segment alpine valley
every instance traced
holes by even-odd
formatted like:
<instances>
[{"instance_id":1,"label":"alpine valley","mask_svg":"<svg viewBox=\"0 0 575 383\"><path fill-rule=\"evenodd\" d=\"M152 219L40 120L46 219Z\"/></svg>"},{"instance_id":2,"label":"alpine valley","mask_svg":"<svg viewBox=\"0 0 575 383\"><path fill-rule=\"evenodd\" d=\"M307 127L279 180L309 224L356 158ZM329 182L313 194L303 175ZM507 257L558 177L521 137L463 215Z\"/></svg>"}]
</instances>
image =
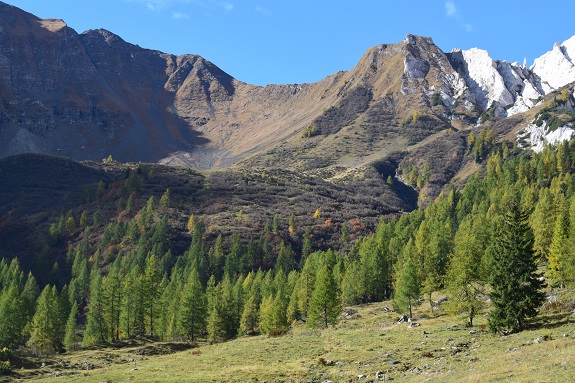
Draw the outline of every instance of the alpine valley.
<instances>
[{"instance_id":1,"label":"alpine valley","mask_svg":"<svg viewBox=\"0 0 575 383\"><path fill-rule=\"evenodd\" d=\"M349 381L365 370L374 370L370 379L393 379L453 381L466 379L470 361L477 367L476 381L516 376L518 382L529 378L535 369L510 372L493 367L506 343L486 331L509 335L522 351L528 347L550 354L568 344L575 297L575 143L570 141L575 129L575 35L535 60L532 66L492 59L488 52L477 48L444 52L428 37L408 35L402 41L369 48L353 69L333 74L316 83L256 86L237 80L197 54L177 56L132 45L108 30L73 31L63 20L43 19L0 1L0 371L11 378L55 378L65 373L75 380L106 381L107 371L119 382L128 377L114 369L148 361L152 354L181 351L178 358L194 358L228 371L230 381ZM575 354L571 351L548 366L537 364L536 376L557 381L574 374ZM248 363L230 368L229 354L258 354L266 346L275 360L250 370ZM405 325L394 323L400 313L419 318L426 340L405 335ZM151 374L129 378L141 381L165 381L170 374L154 364ZM201 371L192 381L223 381L216 371ZM355 337L370 345L371 353L346 343ZM394 345L392 351L375 342L372 330ZM536 330L539 341L524 343L518 336ZM504 290L524 293L510 306ZM560 330L568 335L549 346ZM463 331L457 322L475 328Z\"/></svg>"}]
</instances>

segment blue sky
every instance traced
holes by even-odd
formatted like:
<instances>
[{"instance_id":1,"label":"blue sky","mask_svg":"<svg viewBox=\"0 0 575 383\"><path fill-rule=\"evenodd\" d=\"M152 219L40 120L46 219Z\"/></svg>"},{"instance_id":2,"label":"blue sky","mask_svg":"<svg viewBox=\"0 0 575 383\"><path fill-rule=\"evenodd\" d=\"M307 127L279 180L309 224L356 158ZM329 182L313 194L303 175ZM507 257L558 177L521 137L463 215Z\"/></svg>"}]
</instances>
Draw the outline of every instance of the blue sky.
<instances>
[{"instance_id":1,"label":"blue sky","mask_svg":"<svg viewBox=\"0 0 575 383\"><path fill-rule=\"evenodd\" d=\"M573 19L575 4L572 0L560 0L547 3L530 1L500 0L496 1L444 0L378 0L334 1L222 0L6 0L10 4L43 18L61 18L79 33L88 29L105 28L117 34L127 41L148 48L175 54L193 53L203 56L237 79L253 84L314 82L338 71L351 69L367 49L378 44L399 42L407 33L429 36L445 52L454 48L468 49L476 47L488 50L494 59L532 63L533 59L550 50L555 42L562 42L575 34Z\"/></svg>"}]
</instances>

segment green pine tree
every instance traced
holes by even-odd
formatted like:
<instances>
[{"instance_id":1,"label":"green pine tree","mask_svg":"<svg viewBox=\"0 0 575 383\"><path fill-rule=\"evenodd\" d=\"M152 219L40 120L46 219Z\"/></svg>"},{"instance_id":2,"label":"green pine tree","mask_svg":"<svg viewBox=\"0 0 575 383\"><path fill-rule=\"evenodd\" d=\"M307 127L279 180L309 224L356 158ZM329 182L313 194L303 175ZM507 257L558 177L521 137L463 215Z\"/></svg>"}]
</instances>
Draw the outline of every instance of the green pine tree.
<instances>
[{"instance_id":1,"label":"green pine tree","mask_svg":"<svg viewBox=\"0 0 575 383\"><path fill-rule=\"evenodd\" d=\"M283 240L280 245L278 256L275 267L276 272L282 271L286 276L289 272L295 268L295 263L292 249L289 244L286 244Z\"/></svg>"},{"instance_id":2,"label":"green pine tree","mask_svg":"<svg viewBox=\"0 0 575 383\"><path fill-rule=\"evenodd\" d=\"M82 347L91 346L106 341L106 337L107 333L105 324L104 313L104 304L102 290L102 278L98 269L94 269L91 274L90 283L90 292L88 308L88 312L86 316L86 326L82 341Z\"/></svg>"},{"instance_id":3,"label":"green pine tree","mask_svg":"<svg viewBox=\"0 0 575 383\"><path fill-rule=\"evenodd\" d=\"M145 299L144 303L146 308L146 314L148 333L152 338L156 333L156 321L161 308L159 299L161 291L161 276L157 258L153 253L147 258L146 268L143 276L145 293Z\"/></svg>"},{"instance_id":4,"label":"green pine tree","mask_svg":"<svg viewBox=\"0 0 575 383\"><path fill-rule=\"evenodd\" d=\"M395 292L394 301L402 312L409 312L409 316L411 319L413 314L412 311L413 307L419 305L421 296L421 287L416 268L410 256L408 257L406 262L397 274L397 278L395 282Z\"/></svg>"},{"instance_id":5,"label":"green pine tree","mask_svg":"<svg viewBox=\"0 0 575 383\"><path fill-rule=\"evenodd\" d=\"M569 214L566 210L562 210L559 214L556 220L552 240L549 249L547 275L552 281L561 287L564 287L565 280L569 278L568 274L565 271L569 269L568 264L571 259L570 255L573 251L569 237Z\"/></svg>"},{"instance_id":6,"label":"green pine tree","mask_svg":"<svg viewBox=\"0 0 575 383\"><path fill-rule=\"evenodd\" d=\"M449 296L448 307L453 314L467 313L467 326L473 326L473 319L483 311L484 303L482 299L486 295L487 275L485 261L483 256L485 251L484 246L488 239L482 231L486 223L478 217L470 217L461 223L455 237L454 251L452 255L447 274L447 289Z\"/></svg>"},{"instance_id":7,"label":"green pine tree","mask_svg":"<svg viewBox=\"0 0 575 383\"><path fill-rule=\"evenodd\" d=\"M207 307L207 300L201 284L198 272L194 269L191 273L187 282L184 286L179 303L180 309L178 313L179 317L179 325L181 329L181 334L194 342L197 338L205 330Z\"/></svg>"},{"instance_id":8,"label":"green pine tree","mask_svg":"<svg viewBox=\"0 0 575 383\"><path fill-rule=\"evenodd\" d=\"M76 324L78 313L78 306L76 302L74 302L71 309L66 323L64 341L64 345L65 349L69 352L77 349L78 341L76 333L76 328L77 322Z\"/></svg>"},{"instance_id":9,"label":"green pine tree","mask_svg":"<svg viewBox=\"0 0 575 383\"><path fill-rule=\"evenodd\" d=\"M364 268L362 263L358 260L353 260L348 262L347 262L344 276L342 282L341 291L342 289L342 302L351 305L362 303L365 298L366 294L365 268Z\"/></svg>"},{"instance_id":10,"label":"green pine tree","mask_svg":"<svg viewBox=\"0 0 575 383\"><path fill-rule=\"evenodd\" d=\"M0 347L7 347L11 349L16 349L20 343L22 338L22 332L27 322L26 308L24 300L21 296L16 283L14 282L0 294Z\"/></svg>"},{"instance_id":11,"label":"green pine tree","mask_svg":"<svg viewBox=\"0 0 575 383\"><path fill-rule=\"evenodd\" d=\"M325 265L319 270L316 278L315 285L308 312L308 325L311 327L319 327L326 328L330 325L334 325L340 312L340 304L338 296L337 286L331 270Z\"/></svg>"},{"instance_id":12,"label":"green pine tree","mask_svg":"<svg viewBox=\"0 0 575 383\"><path fill-rule=\"evenodd\" d=\"M527 215L520 204L518 193L514 192L507 199L503 207L501 220L496 227L491 245L488 250L491 262L491 284L492 290L489 294L492 304L488 325L492 332L513 331L520 331L525 328L526 320L536 315L538 307L542 304L544 297L542 290L544 283L539 277L533 249L533 234L527 222Z\"/></svg>"},{"instance_id":13,"label":"green pine tree","mask_svg":"<svg viewBox=\"0 0 575 383\"><path fill-rule=\"evenodd\" d=\"M256 335L259 331L259 311L257 299L256 295L251 295L245 304L242 314L240 324L240 333L243 335Z\"/></svg>"},{"instance_id":14,"label":"green pine tree","mask_svg":"<svg viewBox=\"0 0 575 383\"><path fill-rule=\"evenodd\" d=\"M226 340L226 332L224 320L221 313L216 306L210 312L207 321L207 330L208 338L207 338L210 343L218 343Z\"/></svg>"},{"instance_id":15,"label":"green pine tree","mask_svg":"<svg viewBox=\"0 0 575 383\"><path fill-rule=\"evenodd\" d=\"M169 207L170 203L170 189L168 188L163 194L161 198L160 197L159 205L162 209L166 209Z\"/></svg>"},{"instance_id":16,"label":"green pine tree","mask_svg":"<svg viewBox=\"0 0 575 383\"><path fill-rule=\"evenodd\" d=\"M30 324L30 337L27 343L28 346L33 349L36 354L50 354L57 351L62 340L60 337L60 314L59 301L55 286L52 287L47 285L38 298L35 313Z\"/></svg>"}]
</instances>

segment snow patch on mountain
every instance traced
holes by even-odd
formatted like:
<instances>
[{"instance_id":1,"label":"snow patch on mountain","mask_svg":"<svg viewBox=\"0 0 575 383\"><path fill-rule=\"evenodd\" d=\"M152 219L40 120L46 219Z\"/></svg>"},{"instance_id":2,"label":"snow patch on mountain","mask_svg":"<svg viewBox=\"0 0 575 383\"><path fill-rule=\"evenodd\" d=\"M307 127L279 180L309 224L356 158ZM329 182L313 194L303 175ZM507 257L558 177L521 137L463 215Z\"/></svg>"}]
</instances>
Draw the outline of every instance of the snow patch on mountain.
<instances>
[{"instance_id":1,"label":"snow patch on mountain","mask_svg":"<svg viewBox=\"0 0 575 383\"><path fill-rule=\"evenodd\" d=\"M565 85L575 81L575 35L561 44L556 43L551 51L534 60L534 64L530 67L531 71L539 77L542 90L547 94Z\"/></svg>"},{"instance_id":2,"label":"snow patch on mountain","mask_svg":"<svg viewBox=\"0 0 575 383\"><path fill-rule=\"evenodd\" d=\"M556 145L561 142L566 140L569 141L575 133L575 129L569 124L558 128L552 131L548 131L546 121L538 127L533 121L521 132L518 135L518 141L527 141L531 149L536 152L540 152L548 145Z\"/></svg>"}]
</instances>

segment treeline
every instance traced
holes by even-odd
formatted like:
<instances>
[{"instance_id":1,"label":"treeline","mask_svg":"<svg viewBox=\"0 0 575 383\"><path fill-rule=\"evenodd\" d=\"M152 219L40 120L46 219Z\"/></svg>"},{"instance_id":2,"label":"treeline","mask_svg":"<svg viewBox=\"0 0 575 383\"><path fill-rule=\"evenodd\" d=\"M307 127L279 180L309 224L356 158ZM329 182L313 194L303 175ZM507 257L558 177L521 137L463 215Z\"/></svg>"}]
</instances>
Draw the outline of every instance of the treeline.
<instances>
[{"instance_id":1,"label":"treeline","mask_svg":"<svg viewBox=\"0 0 575 383\"><path fill-rule=\"evenodd\" d=\"M96 234L85 217L82 239L69 248L65 267L51 273L71 276L57 286L50 284L40 288L31 274L25 275L16 259L0 261L0 344L13 350L25 346L37 353L60 351L141 336L150 336L157 339L219 342L242 335L283 333L295 321L304 321L310 327L327 327L334 324L343 306L393 298L398 310L407 313L425 297L432 311L436 308L431 294L445 288L450 296L446 307L455 314L464 314L469 325L486 307L486 296L492 300L488 326L494 331L514 331L523 329L543 301L542 289L544 284L537 273L539 264L547 265L547 282L560 287L575 283L575 181L572 174L575 169L575 143L566 143L530 156L519 149L505 144L494 148L487 159L485 173L473 175L462 189L451 187L426 207L390 220L382 220L374 234L356 241L344 251L314 251L314 239L310 229L305 230L302 249L296 253L276 232L278 224L268 223L262 237L244 241L237 235L227 241L221 236L209 247L204 238L205 228L201 219L190 219L191 243L183 254L175 254L171 242L169 219L170 194L168 190L158 201L152 196L141 210L126 213ZM54 242L66 233L69 219L64 217L50 229ZM341 241L348 240L345 229Z\"/></svg>"}]
</instances>

